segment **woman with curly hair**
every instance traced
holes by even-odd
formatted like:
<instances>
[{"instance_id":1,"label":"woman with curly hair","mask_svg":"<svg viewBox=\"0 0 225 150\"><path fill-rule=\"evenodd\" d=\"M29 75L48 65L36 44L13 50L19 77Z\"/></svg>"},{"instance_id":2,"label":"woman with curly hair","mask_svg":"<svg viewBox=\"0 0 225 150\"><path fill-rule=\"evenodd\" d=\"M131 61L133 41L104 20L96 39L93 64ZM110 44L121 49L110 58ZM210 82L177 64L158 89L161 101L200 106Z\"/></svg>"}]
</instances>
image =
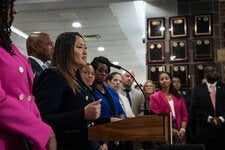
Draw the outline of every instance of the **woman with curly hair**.
<instances>
[{"instance_id":1,"label":"woman with curly hair","mask_svg":"<svg viewBox=\"0 0 225 150\"><path fill-rule=\"evenodd\" d=\"M41 120L40 114L34 100L34 96L32 94L32 90L33 80L34 76L30 65L26 57L22 55L15 45L12 42L10 38L11 29L10 28L13 22L14 16L17 12L14 6L14 0L1 0L0 3L0 67L1 65L0 74L0 150L24 150L28 145L34 150L56 150L56 142L54 134L50 126L45 123Z\"/></svg>"}]
</instances>

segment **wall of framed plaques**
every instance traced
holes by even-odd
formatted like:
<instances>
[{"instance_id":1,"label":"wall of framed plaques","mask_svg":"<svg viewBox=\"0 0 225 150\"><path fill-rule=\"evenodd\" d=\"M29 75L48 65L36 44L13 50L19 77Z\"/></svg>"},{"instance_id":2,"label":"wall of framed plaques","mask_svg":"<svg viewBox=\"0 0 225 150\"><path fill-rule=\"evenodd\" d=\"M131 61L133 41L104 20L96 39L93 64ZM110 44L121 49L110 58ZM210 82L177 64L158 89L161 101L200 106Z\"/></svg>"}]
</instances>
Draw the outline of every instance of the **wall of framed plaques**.
<instances>
[{"instance_id":1,"label":"wall of framed plaques","mask_svg":"<svg viewBox=\"0 0 225 150\"><path fill-rule=\"evenodd\" d=\"M220 36L218 22L219 24L219 0L211 1L206 1L196 0L193 4L193 1L188 2L183 0L178 0L178 15L174 16L153 18L147 18L146 23L146 28L147 32L146 37L146 55L147 75L147 79L152 80L157 84L158 80L158 74L163 71L170 72L172 76L178 76L181 78L183 87L188 90L192 89L195 85L200 84L203 77L203 71L205 66L212 63L216 64L221 76L221 63L217 59L217 51L220 47ZM185 7L188 5L189 7Z\"/></svg>"}]
</instances>

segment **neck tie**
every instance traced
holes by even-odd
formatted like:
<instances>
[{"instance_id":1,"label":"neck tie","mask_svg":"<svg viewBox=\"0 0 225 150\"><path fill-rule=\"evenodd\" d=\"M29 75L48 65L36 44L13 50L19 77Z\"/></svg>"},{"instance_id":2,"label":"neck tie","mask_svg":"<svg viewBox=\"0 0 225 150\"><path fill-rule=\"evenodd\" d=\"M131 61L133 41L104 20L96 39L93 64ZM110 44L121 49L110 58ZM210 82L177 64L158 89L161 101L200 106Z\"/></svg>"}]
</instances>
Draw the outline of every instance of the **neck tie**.
<instances>
[{"instance_id":1,"label":"neck tie","mask_svg":"<svg viewBox=\"0 0 225 150\"><path fill-rule=\"evenodd\" d=\"M216 98L216 94L215 90L214 85L210 85L210 93L211 99L213 106L215 112Z\"/></svg>"},{"instance_id":2,"label":"neck tie","mask_svg":"<svg viewBox=\"0 0 225 150\"><path fill-rule=\"evenodd\" d=\"M131 106L131 98L129 92L131 91L128 89L125 90L126 94L127 99L128 98L130 104Z\"/></svg>"}]
</instances>

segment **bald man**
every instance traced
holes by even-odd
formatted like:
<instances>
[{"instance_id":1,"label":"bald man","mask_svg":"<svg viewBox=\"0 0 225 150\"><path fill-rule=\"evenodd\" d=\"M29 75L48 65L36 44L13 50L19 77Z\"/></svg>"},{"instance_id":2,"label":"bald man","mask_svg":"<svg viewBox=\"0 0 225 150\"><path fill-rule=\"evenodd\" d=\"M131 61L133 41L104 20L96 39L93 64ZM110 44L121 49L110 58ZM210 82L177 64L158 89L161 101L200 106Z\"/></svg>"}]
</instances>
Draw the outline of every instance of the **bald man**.
<instances>
[{"instance_id":1,"label":"bald man","mask_svg":"<svg viewBox=\"0 0 225 150\"><path fill-rule=\"evenodd\" d=\"M52 57L54 49L54 44L50 35L46 33L42 32L35 32L31 34L30 34L26 42L27 49L28 59L31 64L32 69L35 74L39 72L48 67L46 64L46 63L52 59Z\"/></svg>"},{"instance_id":2,"label":"bald man","mask_svg":"<svg viewBox=\"0 0 225 150\"><path fill-rule=\"evenodd\" d=\"M144 114L144 106L145 98L141 91L136 89L132 87L132 83L133 85L135 75L133 71L131 70L130 69L128 74L128 72L123 73L122 76L122 86L120 90L119 89L119 93L127 97L131 106L131 108L135 116L145 115ZM126 149L132 150L139 149L143 149L142 142L130 142L126 141L125 148Z\"/></svg>"},{"instance_id":3,"label":"bald man","mask_svg":"<svg viewBox=\"0 0 225 150\"><path fill-rule=\"evenodd\" d=\"M28 59L31 65L33 72L35 75L33 86L33 94L35 97L37 86L36 88L36 83L41 72L43 70L47 68L48 68L47 61L50 61L52 58L54 50L54 44L50 35L46 33L42 32L37 32L30 34L26 42L27 49Z\"/></svg>"},{"instance_id":4,"label":"bald man","mask_svg":"<svg viewBox=\"0 0 225 150\"><path fill-rule=\"evenodd\" d=\"M144 103L145 99L144 96L141 91L131 87L134 81L134 79L133 77L135 76L133 71L131 70L128 71L132 74L131 75L127 72L123 73L122 76L122 88L118 92L127 97L131 105L132 110L135 116L145 115L144 114Z\"/></svg>"}]
</instances>

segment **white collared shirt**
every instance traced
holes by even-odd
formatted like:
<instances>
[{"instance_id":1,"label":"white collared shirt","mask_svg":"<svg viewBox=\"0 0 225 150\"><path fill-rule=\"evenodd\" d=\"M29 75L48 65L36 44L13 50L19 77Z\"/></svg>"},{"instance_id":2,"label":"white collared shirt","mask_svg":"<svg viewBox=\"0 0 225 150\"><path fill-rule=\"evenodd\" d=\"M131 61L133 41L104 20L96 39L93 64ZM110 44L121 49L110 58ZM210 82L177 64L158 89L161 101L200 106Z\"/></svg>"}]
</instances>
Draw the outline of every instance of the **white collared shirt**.
<instances>
[{"instance_id":1,"label":"white collared shirt","mask_svg":"<svg viewBox=\"0 0 225 150\"><path fill-rule=\"evenodd\" d=\"M211 84L207 82L206 81L207 88L208 86L208 91L211 92L211 90L210 86L213 85L214 87L215 93L216 91L216 86L217 82L215 82L212 84Z\"/></svg>"},{"instance_id":2,"label":"white collared shirt","mask_svg":"<svg viewBox=\"0 0 225 150\"><path fill-rule=\"evenodd\" d=\"M171 109L172 115L175 119L176 117L174 106L174 103L172 99L169 101L168 101Z\"/></svg>"},{"instance_id":3,"label":"white collared shirt","mask_svg":"<svg viewBox=\"0 0 225 150\"><path fill-rule=\"evenodd\" d=\"M28 57L34 59L43 69L47 69L42 66L44 65L48 67L44 62L39 59L32 56L28 56Z\"/></svg>"}]
</instances>

